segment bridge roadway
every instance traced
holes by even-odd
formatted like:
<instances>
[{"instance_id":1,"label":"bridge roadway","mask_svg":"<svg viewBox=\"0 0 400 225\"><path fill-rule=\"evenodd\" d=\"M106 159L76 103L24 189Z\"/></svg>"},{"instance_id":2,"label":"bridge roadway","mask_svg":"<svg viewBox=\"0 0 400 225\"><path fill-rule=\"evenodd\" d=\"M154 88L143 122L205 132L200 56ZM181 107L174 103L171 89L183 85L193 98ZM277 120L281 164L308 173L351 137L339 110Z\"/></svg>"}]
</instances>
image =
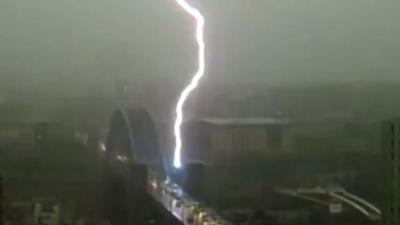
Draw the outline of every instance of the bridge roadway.
<instances>
[{"instance_id":1,"label":"bridge roadway","mask_svg":"<svg viewBox=\"0 0 400 225\"><path fill-rule=\"evenodd\" d=\"M162 181L155 179L150 179L148 185L148 189L151 196L155 199L162 204L162 206L166 209L180 221L184 224L191 225L228 225L231 224L216 213L216 212L192 198L187 194L183 190L179 185L166 181Z\"/></svg>"},{"instance_id":2,"label":"bridge roadway","mask_svg":"<svg viewBox=\"0 0 400 225\"><path fill-rule=\"evenodd\" d=\"M165 225L226 225L231 224L209 208L190 196L199 196L202 178L202 165L187 165L179 175L169 176L164 158L159 150L158 140L151 117L145 110L139 109L127 110L121 109L115 111L112 117L105 146L102 146L104 153L104 213L112 225L150 224ZM169 177L174 177L180 184L172 182Z\"/></svg>"}]
</instances>

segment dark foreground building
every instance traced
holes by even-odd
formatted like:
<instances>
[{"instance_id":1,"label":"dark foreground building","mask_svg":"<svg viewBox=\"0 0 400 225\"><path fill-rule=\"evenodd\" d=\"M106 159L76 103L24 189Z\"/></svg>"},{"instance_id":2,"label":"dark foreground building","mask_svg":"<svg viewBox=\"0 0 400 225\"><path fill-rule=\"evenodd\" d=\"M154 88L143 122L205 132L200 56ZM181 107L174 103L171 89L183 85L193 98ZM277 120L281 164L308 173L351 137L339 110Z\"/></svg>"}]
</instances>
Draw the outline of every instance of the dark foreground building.
<instances>
[{"instance_id":1,"label":"dark foreground building","mask_svg":"<svg viewBox=\"0 0 400 225\"><path fill-rule=\"evenodd\" d=\"M383 154L385 159L384 170L386 177L384 192L384 208L382 216L382 225L396 225L400 224L400 119L395 119L393 120L387 121L382 124L382 138L381 136Z\"/></svg>"}]
</instances>

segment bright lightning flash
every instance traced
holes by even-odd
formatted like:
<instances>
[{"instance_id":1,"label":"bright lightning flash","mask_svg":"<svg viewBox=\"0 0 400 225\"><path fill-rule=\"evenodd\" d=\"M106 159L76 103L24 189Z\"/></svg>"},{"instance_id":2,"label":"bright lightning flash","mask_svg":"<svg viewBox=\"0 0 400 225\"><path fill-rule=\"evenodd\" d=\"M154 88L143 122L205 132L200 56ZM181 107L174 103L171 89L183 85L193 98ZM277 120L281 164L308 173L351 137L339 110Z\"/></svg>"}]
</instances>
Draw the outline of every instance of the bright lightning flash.
<instances>
[{"instance_id":1,"label":"bright lightning flash","mask_svg":"<svg viewBox=\"0 0 400 225\"><path fill-rule=\"evenodd\" d=\"M182 146L181 131L181 127L183 120L183 107L187 99L192 91L197 87L200 80L203 77L205 69L205 54L204 31L204 18L200 11L192 6L184 0L175 0L178 5L182 8L195 19L196 23L196 31L195 35L198 47L198 70L194 75L190 83L184 88L179 97L176 107L176 117L174 125L175 144L174 157L174 165L177 169L181 167L181 156Z\"/></svg>"}]
</instances>

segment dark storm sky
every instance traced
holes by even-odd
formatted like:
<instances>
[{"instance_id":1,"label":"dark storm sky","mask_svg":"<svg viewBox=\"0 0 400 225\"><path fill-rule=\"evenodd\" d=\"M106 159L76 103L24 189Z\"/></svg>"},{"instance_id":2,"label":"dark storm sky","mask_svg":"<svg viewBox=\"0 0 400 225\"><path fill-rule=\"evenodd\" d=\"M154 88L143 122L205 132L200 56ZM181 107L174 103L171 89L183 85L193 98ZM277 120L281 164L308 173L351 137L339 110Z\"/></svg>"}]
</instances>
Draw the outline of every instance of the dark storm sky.
<instances>
[{"instance_id":1,"label":"dark storm sky","mask_svg":"<svg viewBox=\"0 0 400 225\"><path fill-rule=\"evenodd\" d=\"M180 83L188 80L194 69L195 55L191 20L175 4L172 0L0 0L0 93L2 99L9 93L48 93L64 95L112 94L115 87L115 80L120 79L139 86L145 82L164 83L167 79ZM400 80L400 0L197 0L196 4L201 8L207 19L206 33L208 55L207 82L241 82L271 85L328 82L338 82Z\"/></svg>"}]
</instances>

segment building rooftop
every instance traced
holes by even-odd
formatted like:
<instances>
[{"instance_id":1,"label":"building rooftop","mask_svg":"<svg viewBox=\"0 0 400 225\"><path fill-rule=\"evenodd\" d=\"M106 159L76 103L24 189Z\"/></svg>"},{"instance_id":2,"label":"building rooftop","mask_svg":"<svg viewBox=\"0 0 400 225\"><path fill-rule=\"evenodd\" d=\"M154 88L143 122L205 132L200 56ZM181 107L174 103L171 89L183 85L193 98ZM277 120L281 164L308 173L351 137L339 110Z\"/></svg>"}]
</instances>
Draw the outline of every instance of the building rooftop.
<instances>
[{"instance_id":1,"label":"building rooftop","mask_svg":"<svg viewBox=\"0 0 400 225\"><path fill-rule=\"evenodd\" d=\"M262 118L254 117L252 118L198 118L190 120L191 121L198 122L202 122L217 125L286 125L291 123L291 121L287 119L283 118Z\"/></svg>"}]
</instances>

